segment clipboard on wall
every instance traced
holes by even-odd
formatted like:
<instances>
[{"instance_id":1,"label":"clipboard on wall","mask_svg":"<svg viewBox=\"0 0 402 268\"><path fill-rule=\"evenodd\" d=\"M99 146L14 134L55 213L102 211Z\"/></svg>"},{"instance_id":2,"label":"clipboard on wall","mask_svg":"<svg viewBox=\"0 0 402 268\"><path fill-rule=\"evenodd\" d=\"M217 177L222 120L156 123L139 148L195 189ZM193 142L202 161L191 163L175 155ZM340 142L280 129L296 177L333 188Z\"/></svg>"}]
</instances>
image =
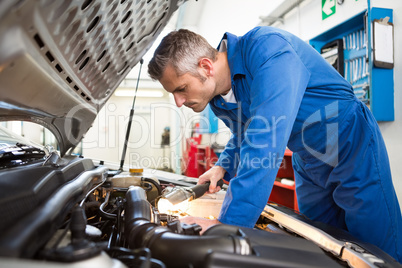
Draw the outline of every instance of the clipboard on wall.
<instances>
[{"instance_id":1,"label":"clipboard on wall","mask_svg":"<svg viewBox=\"0 0 402 268\"><path fill-rule=\"evenodd\" d=\"M373 20L373 63L375 67L382 68L390 69L394 68L394 31L393 24L389 22L389 17L379 20Z\"/></svg>"}]
</instances>

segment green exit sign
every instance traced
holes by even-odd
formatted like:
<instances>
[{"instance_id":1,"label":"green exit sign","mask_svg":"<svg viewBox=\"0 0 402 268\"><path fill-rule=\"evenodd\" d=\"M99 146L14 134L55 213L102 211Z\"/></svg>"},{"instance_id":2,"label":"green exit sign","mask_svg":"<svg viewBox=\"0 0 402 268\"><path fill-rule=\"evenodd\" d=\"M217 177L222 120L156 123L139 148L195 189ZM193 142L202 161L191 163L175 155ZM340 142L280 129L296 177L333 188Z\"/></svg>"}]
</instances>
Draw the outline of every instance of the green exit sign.
<instances>
[{"instance_id":1,"label":"green exit sign","mask_svg":"<svg viewBox=\"0 0 402 268\"><path fill-rule=\"evenodd\" d=\"M322 20L324 20L329 17L335 14L336 12L336 0L322 0Z\"/></svg>"}]
</instances>

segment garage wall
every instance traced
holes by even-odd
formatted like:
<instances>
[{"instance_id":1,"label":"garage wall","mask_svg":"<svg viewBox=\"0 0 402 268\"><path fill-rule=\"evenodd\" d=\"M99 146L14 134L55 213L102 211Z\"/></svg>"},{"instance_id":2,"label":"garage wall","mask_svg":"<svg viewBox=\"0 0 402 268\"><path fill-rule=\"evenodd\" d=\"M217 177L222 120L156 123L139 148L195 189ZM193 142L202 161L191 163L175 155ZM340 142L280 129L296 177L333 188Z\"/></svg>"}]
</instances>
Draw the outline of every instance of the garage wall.
<instances>
[{"instance_id":1,"label":"garage wall","mask_svg":"<svg viewBox=\"0 0 402 268\"><path fill-rule=\"evenodd\" d=\"M161 98L137 98L136 102L134 115L125 163L126 165L141 166L148 168L161 168L170 163L170 159L168 159L170 152L170 148L165 148L165 153L161 145L161 137L165 127L170 127L171 117L170 109L165 105L170 101L167 95ZM83 156L98 160L103 160L108 163L119 164L125 139L126 131L129 119L129 115L133 99L132 97L118 97L113 95L100 112L93 125L88 132L82 143L83 151Z\"/></svg>"},{"instance_id":2,"label":"garage wall","mask_svg":"<svg viewBox=\"0 0 402 268\"><path fill-rule=\"evenodd\" d=\"M394 29L394 45L395 49L394 60L394 77L395 121L391 122L379 122L380 128L384 138L388 151L393 179L394 184L400 204L402 204L402 140L401 136L402 130L402 75L402 52L400 48L402 43L402 1L398 0L371 0L371 6L374 7L388 8L393 9ZM299 8L296 8L285 17L283 23L276 22L273 26L287 30L307 41L312 38L328 30L342 22L367 9L367 1L363 0L345 0L343 4L336 7L336 14L322 21L321 14L321 0L307 0L302 3Z\"/></svg>"}]
</instances>

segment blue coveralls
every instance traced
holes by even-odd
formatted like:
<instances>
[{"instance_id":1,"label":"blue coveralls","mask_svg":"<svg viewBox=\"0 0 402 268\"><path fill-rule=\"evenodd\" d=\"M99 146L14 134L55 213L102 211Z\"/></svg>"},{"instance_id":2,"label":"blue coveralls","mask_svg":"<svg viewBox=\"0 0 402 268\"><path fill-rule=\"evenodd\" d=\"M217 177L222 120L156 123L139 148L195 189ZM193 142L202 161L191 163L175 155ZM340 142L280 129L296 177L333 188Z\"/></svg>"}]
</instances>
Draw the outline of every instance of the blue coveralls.
<instances>
[{"instance_id":1,"label":"blue coveralls","mask_svg":"<svg viewBox=\"0 0 402 268\"><path fill-rule=\"evenodd\" d=\"M368 108L356 98L349 83L308 44L287 32L270 27L257 27L240 38L227 32L222 39L227 39L227 56L231 73L232 87L237 103L226 103L220 94L211 100L210 105L215 114L232 130L232 136L216 164L226 169L225 180L231 181L218 219L223 223L249 227L253 227L269 198L286 146L293 151L293 162L299 211L311 219L323 222L345 229L359 239L376 245L401 262L402 258L402 222L400 208L392 182L388 157L378 125Z\"/></svg>"}]
</instances>

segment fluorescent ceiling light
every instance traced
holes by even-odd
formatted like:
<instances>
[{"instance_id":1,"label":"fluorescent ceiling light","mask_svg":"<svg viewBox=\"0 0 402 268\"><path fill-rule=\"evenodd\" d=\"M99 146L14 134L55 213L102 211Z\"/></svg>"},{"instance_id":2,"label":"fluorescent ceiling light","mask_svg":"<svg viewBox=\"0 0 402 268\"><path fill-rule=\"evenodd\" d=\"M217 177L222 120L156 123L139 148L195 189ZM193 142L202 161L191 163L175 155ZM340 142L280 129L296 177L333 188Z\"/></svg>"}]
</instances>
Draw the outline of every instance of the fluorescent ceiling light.
<instances>
[{"instance_id":1,"label":"fluorescent ceiling light","mask_svg":"<svg viewBox=\"0 0 402 268\"><path fill-rule=\"evenodd\" d=\"M136 97L162 97L164 96L163 92L155 90L138 90L136 95L138 96ZM119 97L133 97L135 93L135 90L133 89L117 89L114 94Z\"/></svg>"}]
</instances>

